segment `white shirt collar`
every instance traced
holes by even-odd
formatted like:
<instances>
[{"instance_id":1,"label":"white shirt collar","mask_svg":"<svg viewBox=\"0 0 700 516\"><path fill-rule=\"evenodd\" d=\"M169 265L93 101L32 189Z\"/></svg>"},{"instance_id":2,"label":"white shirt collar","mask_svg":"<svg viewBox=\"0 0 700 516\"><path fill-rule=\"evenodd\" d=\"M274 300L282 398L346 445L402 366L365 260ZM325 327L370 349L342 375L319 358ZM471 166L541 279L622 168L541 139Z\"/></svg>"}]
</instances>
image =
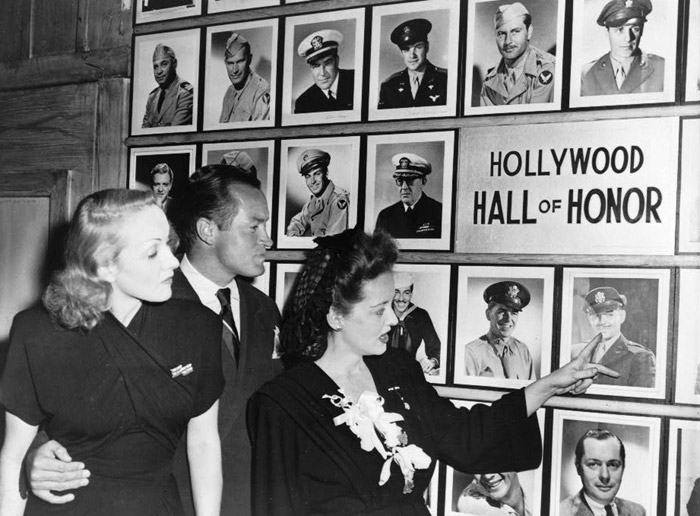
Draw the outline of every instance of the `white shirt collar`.
<instances>
[{"instance_id":1,"label":"white shirt collar","mask_svg":"<svg viewBox=\"0 0 700 516\"><path fill-rule=\"evenodd\" d=\"M583 495L594 516L606 516L605 505L601 504L597 502L591 498L583 491ZM619 515L614 499L610 504L614 515L617 516Z\"/></svg>"},{"instance_id":2,"label":"white shirt collar","mask_svg":"<svg viewBox=\"0 0 700 516\"><path fill-rule=\"evenodd\" d=\"M180 267L181 271L192 287L199 298L201 303L218 315L221 311L221 305L216 295L220 288L224 288L211 281L197 270L191 263L185 254L180 263ZM240 327L240 297L235 278L226 286L231 289L231 306L235 323Z\"/></svg>"},{"instance_id":3,"label":"white shirt collar","mask_svg":"<svg viewBox=\"0 0 700 516\"><path fill-rule=\"evenodd\" d=\"M328 97L329 91L333 93L333 95L337 100L338 96L337 94L339 78L339 74L338 72L334 81L329 89L323 90L324 94Z\"/></svg>"},{"instance_id":4,"label":"white shirt collar","mask_svg":"<svg viewBox=\"0 0 700 516\"><path fill-rule=\"evenodd\" d=\"M404 209L404 212L407 212L409 208L414 208L421 199L423 195L422 191L418 199L413 204L409 206L408 204L402 202L402 205Z\"/></svg>"}]
</instances>

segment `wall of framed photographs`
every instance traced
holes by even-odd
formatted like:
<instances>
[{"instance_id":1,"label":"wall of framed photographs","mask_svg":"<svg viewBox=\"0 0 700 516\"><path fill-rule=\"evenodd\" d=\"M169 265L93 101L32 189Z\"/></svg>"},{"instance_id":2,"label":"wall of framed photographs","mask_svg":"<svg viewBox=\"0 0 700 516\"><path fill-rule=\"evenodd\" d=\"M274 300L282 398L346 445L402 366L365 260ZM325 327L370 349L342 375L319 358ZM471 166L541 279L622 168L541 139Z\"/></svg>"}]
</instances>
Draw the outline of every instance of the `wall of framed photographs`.
<instances>
[{"instance_id":1,"label":"wall of framed photographs","mask_svg":"<svg viewBox=\"0 0 700 516\"><path fill-rule=\"evenodd\" d=\"M619 496L639 503L649 515L690 515L687 505L700 470L694 438L700 430L700 327L696 313L700 305L700 48L700 3L695 0L654 0L636 44L648 59L635 84L611 86L593 81L613 43L597 21L608 0L521 0L531 17L528 42L537 67L527 72L531 83L519 93L505 94L494 16L504 1L486 0L346 0L281 1L265 0L139 0L135 11L129 148L131 153L128 187L141 188L153 163L173 159L176 185L198 166L224 161L255 166L272 213L269 228L274 243L267 273L255 283L282 305L313 238L289 234L290 223L310 198L298 166L303 151L314 147L330 154L329 177L345 195L348 224L374 230L381 213L399 202L400 188L393 177L402 154L420 157L431 165L422 193L434 200L434 216L421 233L399 239L402 251L397 271L410 274L413 285L411 302L427 311L439 342L437 351L419 348L417 360L434 353L439 366L427 377L443 395L459 403L490 402L566 363L598 330L583 311L588 293L611 288L626 298L622 335L642 349L646 371L628 371L623 381L595 384L584 397L554 397L541 412L545 452L542 468L522 477L537 515L559 514L560 502L576 494L581 485L572 461L576 439L591 426L609 429L626 443L628 464ZM527 346L531 360L529 373L505 378L474 370L469 364L472 346L486 331L484 289L500 281L515 282L528 290L531 299L520 315L514 335ZM322 113L305 107L304 98L323 80L305 58L325 41L338 45L336 106ZM459 500L471 479L442 466L427 497L434 514L471 514ZM177 57L178 88L168 108L158 108L158 78L150 64L163 44ZM424 55L405 58L390 35L427 30L416 19L429 21ZM247 41L256 92L237 93L238 72L232 63ZM432 71L424 74L425 91L413 93L404 70L411 59L428 59ZM640 0L626 0L620 8L633 6Z\"/></svg>"}]
</instances>

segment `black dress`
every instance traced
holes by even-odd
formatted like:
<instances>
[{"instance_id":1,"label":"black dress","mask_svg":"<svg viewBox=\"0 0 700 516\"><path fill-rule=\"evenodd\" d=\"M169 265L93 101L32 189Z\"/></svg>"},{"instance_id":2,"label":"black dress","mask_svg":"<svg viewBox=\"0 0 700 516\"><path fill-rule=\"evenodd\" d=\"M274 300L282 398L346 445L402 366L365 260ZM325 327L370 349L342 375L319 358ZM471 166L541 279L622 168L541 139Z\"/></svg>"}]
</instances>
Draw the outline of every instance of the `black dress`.
<instances>
[{"instance_id":1,"label":"black dress","mask_svg":"<svg viewBox=\"0 0 700 516\"><path fill-rule=\"evenodd\" d=\"M440 397L426 380L417 362L403 351L389 349L383 356L364 358L378 391L385 401L384 411L400 413L404 418L398 425L406 432L409 444L420 446L432 459L430 468L415 470L413 491L404 495L404 478L395 462L388 482L382 486L377 485L384 460L376 450L364 451L357 436L344 423L336 427L332 419L344 412L322 396L337 394L338 386L314 363L299 364L266 384L250 400L248 417L253 449L253 515L429 515L422 494L430 482L437 459L465 472L509 471L535 469L541 461L541 440L536 416L527 417L523 390L508 394L491 406L477 405L470 410L455 407L450 401Z\"/></svg>"},{"instance_id":2,"label":"black dress","mask_svg":"<svg viewBox=\"0 0 700 516\"><path fill-rule=\"evenodd\" d=\"M8 363L3 377L0 398L8 411L29 424L42 426L49 437L65 446L74 461L83 461L91 474L89 485L74 491L75 500L64 505L50 505L30 495L24 515L58 514L114 516L141 515L177 515L183 511L171 470L173 454L190 419L206 412L221 394L224 383L221 367L221 321L215 314L199 304L181 300L171 300L161 304L144 304L126 329L110 313L91 331L66 330L53 323L44 308L34 308L16 315L11 331ZM192 363L192 374L173 377L170 369Z\"/></svg>"}]
</instances>

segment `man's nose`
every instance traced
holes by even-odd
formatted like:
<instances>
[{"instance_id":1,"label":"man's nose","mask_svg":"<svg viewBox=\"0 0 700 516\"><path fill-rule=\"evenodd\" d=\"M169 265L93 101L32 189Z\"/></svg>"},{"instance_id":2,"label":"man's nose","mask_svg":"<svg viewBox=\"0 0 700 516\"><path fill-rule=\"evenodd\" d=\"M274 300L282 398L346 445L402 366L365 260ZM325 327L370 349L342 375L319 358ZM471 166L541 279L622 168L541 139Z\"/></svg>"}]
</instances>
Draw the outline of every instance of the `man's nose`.
<instances>
[{"instance_id":1,"label":"man's nose","mask_svg":"<svg viewBox=\"0 0 700 516\"><path fill-rule=\"evenodd\" d=\"M604 484L608 483L610 479L609 471L606 465L602 465L599 473L599 477L600 481Z\"/></svg>"}]
</instances>

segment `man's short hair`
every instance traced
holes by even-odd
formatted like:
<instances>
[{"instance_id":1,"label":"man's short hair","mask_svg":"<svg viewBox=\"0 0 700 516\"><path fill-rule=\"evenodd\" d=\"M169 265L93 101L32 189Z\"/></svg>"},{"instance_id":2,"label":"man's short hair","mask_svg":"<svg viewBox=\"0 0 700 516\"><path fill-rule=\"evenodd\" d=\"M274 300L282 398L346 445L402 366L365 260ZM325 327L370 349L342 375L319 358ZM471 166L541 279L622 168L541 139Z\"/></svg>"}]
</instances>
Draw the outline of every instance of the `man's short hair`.
<instances>
[{"instance_id":1,"label":"man's short hair","mask_svg":"<svg viewBox=\"0 0 700 516\"><path fill-rule=\"evenodd\" d=\"M578 441L575 450L575 464L577 472L580 474L581 461L584 453L584 441L587 439L595 439L600 441L610 439L616 439L620 446L620 455L623 468L625 465L625 460L626 456L624 444L621 439L610 431L605 429L590 429L582 435Z\"/></svg>"},{"instance_id":2,"label":"man's short hair","mask_svg":"<svg viewBox=\"0 0 700 516\"><path fill-rule=\"evenodd\" d=\"M174 50L170 47L162 44L158 44L155 48L153 55L153 61L160 55L167 57L174 62L176 58Z\"/></svg>"},{"instance_id":3,"label":"man's short hair","mask_svg":"<svg viewBox=\"0 0 700 516\"><path fill-rule=\"evenodd\" d=\"M255 175L239 167L219 164L202 166L190 177L173 211L174 215L174 225L180 239L182 252L187 252L191 249L198 238L196 225L199 218L205 218L215 222L220 229L227 229L238 212L240 205L240 200L236 192L243 184L259 190L261 184Z\"/></svg>"},{"instance_id":4,"label":"man's short hair","mask_svg":"<svg viewBox=\"0 0 700 516\"><path fill-rule=\"evenodd\" d=\"M171 182L171 184L174 180L174 175L172 170L170 166L166 163L158 163L151 169L150 174L153 182L153 177L157 174L168 174Z\"/></svg>"}]
</instances>

